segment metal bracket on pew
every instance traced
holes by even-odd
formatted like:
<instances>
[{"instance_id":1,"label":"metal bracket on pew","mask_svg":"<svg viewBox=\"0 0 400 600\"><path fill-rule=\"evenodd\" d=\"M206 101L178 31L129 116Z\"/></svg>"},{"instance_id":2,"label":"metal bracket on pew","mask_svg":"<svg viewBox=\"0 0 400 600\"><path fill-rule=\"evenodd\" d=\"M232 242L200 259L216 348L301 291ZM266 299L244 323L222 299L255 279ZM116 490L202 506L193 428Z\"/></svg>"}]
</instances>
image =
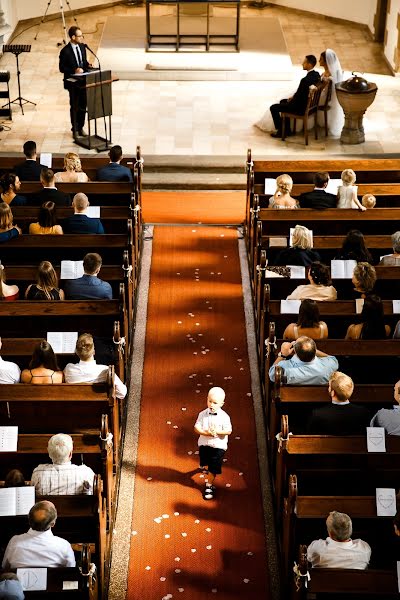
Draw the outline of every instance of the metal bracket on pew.
<instances>
[{"instance_id":1,"label":"metal bracket on pew","mask_svg":"<svg viewBox=\"0 0 400 600\"><path fill-rule=\"evenodd\" d=\"M259 205L259 197L256 193L254 196L254 203L256 207L254 208L250 208L251 220L252 225L254 222L258 217L258 215L261 209Z\"/></svg>"},{"instance_id":2,"label":"metal bracket on pew","mask_svg":"<svg viewBox=\"0 0 400 600\"><path fill-rule=\"evenodd\" d=\"M303 583L305 588L309 587L308 586L308 582L312 579L308 570L307 551L307 546L301 544L299 554L299 563L294 562L293 573L294 571L294 583L298 593L303 587Z\"/></svg>"}]
</instances>

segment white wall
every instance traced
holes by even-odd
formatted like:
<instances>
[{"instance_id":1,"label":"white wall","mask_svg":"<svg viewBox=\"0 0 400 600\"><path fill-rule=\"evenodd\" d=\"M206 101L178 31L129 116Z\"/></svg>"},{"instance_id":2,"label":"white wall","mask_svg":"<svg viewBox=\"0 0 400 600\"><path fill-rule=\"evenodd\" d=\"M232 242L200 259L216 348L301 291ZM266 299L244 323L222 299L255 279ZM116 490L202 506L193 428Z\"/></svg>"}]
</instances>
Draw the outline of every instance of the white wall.
<instances>
[{"instance_id":1,"label":"white wall","mask_svg":"<svg viewBox=\"0 0 400 600\"><path fill-rule=\"evenodd\" d=\"M268 0L273 4L279 5L311 12L315 13L347 20L367 25L372 24L376 8L377 0L311 0Z\"/></svg>"},{"instance_id":2,"label":"white wall","mask_svg":"<svg viewBox=\"0 0 400 600\"><path fill-rule=\"evenodd\" d=\"M387 34L386 44L384 48L384 54L390 66L395 70L396 66L394 57L394 53L397 46L398 36L397 22L400 11L400 0L391 0L390 5L390 11L387 16L386 24Z\"/></svg>"}]
</instances>

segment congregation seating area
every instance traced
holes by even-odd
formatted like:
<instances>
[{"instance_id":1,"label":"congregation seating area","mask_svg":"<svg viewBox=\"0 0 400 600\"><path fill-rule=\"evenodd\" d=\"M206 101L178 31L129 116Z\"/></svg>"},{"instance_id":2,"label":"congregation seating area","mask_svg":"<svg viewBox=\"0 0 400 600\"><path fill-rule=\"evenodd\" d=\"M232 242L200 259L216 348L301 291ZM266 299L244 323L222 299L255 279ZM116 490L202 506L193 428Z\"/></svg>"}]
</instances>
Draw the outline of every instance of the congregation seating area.
<instances>
[{"instance_id":1,"label":"congregation seating area","mask_svg":"<svg viewBox=\"0 0 400 600\"><path fill-rule=\"evenodd\" d=\"M282 248L288 246L289 230L299 224L313 230L313 248L320 254L322 262L329 266L349 230L358 228L364 235L366 244L376 265L381 256L392 252L391 235L397 230L400 213L400 161L388 159L352 159L289 161L254 161L249 150L247 158L247 200L244 226L253 299L265 429L273 488L274 505L278 534L282 580L286 582L285 598L392 598L398 595L396 563L399 553L392 518L376 516L376 488L395 488L398 493L400 438L386 435L386 453L376 453L367 451L367 436L321 435L309 434L307 426L313 409L329 404L331 399L326 386L286 385L284 370L276 366L274 382L270 381L269 370L278 356L286 327L297 319L297 313L281 312L282 302L299 285L308 283L307 278L293 279L286 273L279 277L268 272L268 267ZM360 322L352 279L333 279L338 299L318 302L319 315L329 328L329 339L316 339L317 349L337 358L340 370L351 377L355 385L351 402L365 407L372 417L380 409L393 407L393 386L399 378L400 341L391 338L400 316L394 301L400 297L400 272L398 267L376 266L377 281L373 292L382 297L385 323L391 327L391 337L385 340L344 339L348 325ZM357 173L358 195L373 194L376 198L376 207L363 212L352 209L314 209L276 210L268 208L270 195L264 193L264 181L287 172L293 179L292 196L296 198L302 193L313 189L313 174L327 171L331 178L339 178L342 170L352 168ZM372 549L370 565L365 571L346 569L312 569L307 560L307 547L313 540L327 537L325 520L332 510L347 513L353 521L353 539L360 538L369 543ZM293 563L298 561L297 576L293 571Z\"/></svg>"},{"instance_id":2,"label":"congregation seating area","mask_svg":"<svg viewBox=\"0 0 400 600\"><path fill-rule=\"evenodd\" d=\"M82 168L92 181L75 184L57 184L58 188L72 196L78 192L86 193L92 206L100 206L100 217L104 225L105 234L29 235L28 226L37 219L39 208L29 201L42 188L39 182L22 182L21 193L28 198L28 205L12 207L14 222L22 228L22 235L1 245L0 259L5 268L7 283L18 284L19 300L0 303L1 356L18 364L21 369L27 368L35 346L51 331L89 333L94 337L97 364L110 364L106 381L102 383L6 384L0 386L0 426L18 425L18 452L0 452L0 480L4 480L9 469L20 469L28 482L33 469L39 464L49 462L47 444L52 435L61 432L71 435L74 445L72 463L89 465L96 474L93 495L36 497L36 500L52 500L59 515L53 532L71 543L77 558L77 568L48 568L47 591L39 593L41 598L76 598L94 600L105 598L110 564L110 540L115 514L116 487L119 475L122 442L124 433L125 400L117 397L114 380L116 374L128 384L127 377L135 323L137 286L139 282L142 237L141 202L141 177L142 161L139 147L136 156L124 158L124 163L131 169L133 182L94 182L97 169L109 161L103 157L82 157ZM52 262L63 289L60 267L62 260L82 260L87 252L98 252L103 260L100 277L111 284L113 295L111 300L24 300L25 289L35 280L38 265L44 259ZM13 535L27 531L27 516L1 517L0 545L2 553ZM14 158L0 157L0 172L11 171L18 160ZM62 370L67 363L79 361L76 356L70 353L57 355L59 366ZM73 207L58 208L58 219L73 215ZM54 171L63 170L63 158L53 157ZM36 592L25 592L25 598L38 597ZM65 587L65 581L75 582L68 592Z\"/></svg>"}]
</instances>

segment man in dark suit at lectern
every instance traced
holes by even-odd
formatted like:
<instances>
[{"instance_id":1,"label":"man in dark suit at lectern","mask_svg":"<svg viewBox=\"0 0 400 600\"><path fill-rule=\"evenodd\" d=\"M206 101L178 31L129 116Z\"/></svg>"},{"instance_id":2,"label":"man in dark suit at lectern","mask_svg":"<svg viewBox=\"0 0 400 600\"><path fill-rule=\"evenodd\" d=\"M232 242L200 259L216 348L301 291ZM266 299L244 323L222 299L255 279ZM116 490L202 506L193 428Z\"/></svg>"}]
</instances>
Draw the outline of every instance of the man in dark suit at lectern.
<instances>
[{"instance_id":1,"label":"man in dark suit at lectern","mask_svg":"<svg viewBox=\"0 0 400 600\"><path fill-rule=\"evenodd\" d=\"M77 74L84 73L89 69L90 65L87 60L86 47L82 41L83 37L82 32L78 26L71 26L68 31L70 42L62 48L59 57L59 69L64 75L64 88L68 90L70 99L70 107L71 129L74 137L85 135L83 129L86 112L86 90L67 80Z\"/></svg>"}]
</instances>

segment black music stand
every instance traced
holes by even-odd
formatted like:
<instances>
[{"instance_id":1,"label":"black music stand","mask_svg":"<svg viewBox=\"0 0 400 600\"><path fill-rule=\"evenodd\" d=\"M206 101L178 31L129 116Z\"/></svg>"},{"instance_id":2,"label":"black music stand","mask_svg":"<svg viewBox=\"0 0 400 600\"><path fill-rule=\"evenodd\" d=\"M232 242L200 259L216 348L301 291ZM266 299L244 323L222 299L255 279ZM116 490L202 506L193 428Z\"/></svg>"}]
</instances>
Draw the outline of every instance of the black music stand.
<instances>
[{"instance_id":1,"label":"black music stand","mask_svg":"<svg viewBox=\"0 0 400 600\"><path fill-rule=\"evenodd\" d=\"M10 52L14 54L16 58L17 66L18 97L9 103L10 104L14 103L19 104L21 108L22 114L24 114L23 105L29 103L35 106L37 104L33 102L26 99L21 96L20 76L19 61L19 54L31 51L31 45L3 45L3 53ZM5 105L4 104L3 109Z\"/></svg>"}]
</instances>

